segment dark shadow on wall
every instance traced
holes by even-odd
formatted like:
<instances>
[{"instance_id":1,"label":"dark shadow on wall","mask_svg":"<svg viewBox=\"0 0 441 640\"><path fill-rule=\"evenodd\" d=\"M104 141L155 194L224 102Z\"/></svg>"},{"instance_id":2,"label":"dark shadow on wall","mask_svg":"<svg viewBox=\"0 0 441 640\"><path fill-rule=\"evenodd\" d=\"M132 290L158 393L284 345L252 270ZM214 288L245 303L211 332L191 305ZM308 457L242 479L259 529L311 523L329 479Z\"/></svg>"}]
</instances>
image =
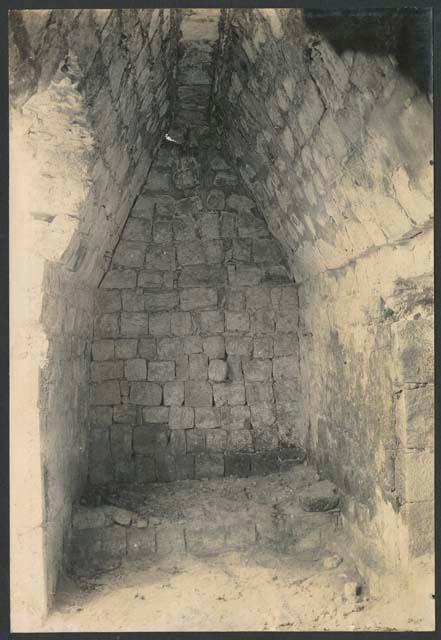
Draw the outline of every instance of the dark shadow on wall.
<instances>
[{"instance_id":1,"label":"dark shadow on wall","mask_svg":"<svg viewBox=\"0 0 441 640\"><path fill-rule=\"evenodd\" d=\"M310 30L318 32L324 36L339 54L347 50L362 51L368 54L391 55L396 57L401 73L413 79L422 92L432 94L432 13L431 9L404 8L391 10L345 10L332 12L321 10L305 10L305 23Z\"/></svg>"}]
</instances>

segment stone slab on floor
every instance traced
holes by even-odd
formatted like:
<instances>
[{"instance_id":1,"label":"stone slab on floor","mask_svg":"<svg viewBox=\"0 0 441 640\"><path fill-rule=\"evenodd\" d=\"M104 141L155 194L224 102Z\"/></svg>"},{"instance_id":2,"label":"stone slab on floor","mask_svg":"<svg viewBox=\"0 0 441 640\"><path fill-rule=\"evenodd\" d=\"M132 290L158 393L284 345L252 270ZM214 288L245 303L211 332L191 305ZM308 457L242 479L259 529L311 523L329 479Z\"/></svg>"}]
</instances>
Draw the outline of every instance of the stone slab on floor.
<instances>
[{"instance_id":1,"label":"stone slab on floor","mask_svg":"<svg viewBox=\"0 0 441 640\"><path fill-rule=\"evenodd\" d=\"M71 553L71 568L74 573L85 575L114 568L127 559L150 559L154 561L164 556L186 554L197 556L209 556L258 545L296 552L319 549L339 524L339 511L335 509L325 512L305 512L298 497L308 490L313 491L317 482L314 468L303 465L286 472L246 478L213 478L205 480L184 480L172 483L154 483L115 487L101 497L103 504L99 506L78 505L74 511Z\"/></svg>"}]
</instances>

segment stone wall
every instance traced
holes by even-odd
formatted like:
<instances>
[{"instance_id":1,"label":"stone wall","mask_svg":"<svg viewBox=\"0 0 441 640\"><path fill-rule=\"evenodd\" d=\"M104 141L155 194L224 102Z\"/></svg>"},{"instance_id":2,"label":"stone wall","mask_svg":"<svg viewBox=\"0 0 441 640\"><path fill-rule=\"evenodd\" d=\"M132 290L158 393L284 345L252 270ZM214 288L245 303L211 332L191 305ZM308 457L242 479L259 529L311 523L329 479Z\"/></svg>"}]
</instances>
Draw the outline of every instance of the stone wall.
<instances>
[{"instance_id":1,"label":"stone wall","mask_svg":"<svg viewBox=\"0 0 441 640\"><path fill-rule=\"evenodd\" d=\"M151 161L169 123L169 110L174 98L173 71L176 65L176 23L169 10L145 10L140 11L72 10L12 12L10 16L11 164L11 320L11 460L23 462L11 469L12 505L11 517L13 628L33 630L52 600L63 559L63 540L70 530L71 504L82 491L87 480L89 427L88 378L93 322L93 291L101 279L132 204L146 181Z\"/></svg>"},{"instance_id":2,"label":"stone wall","mask_svg":"<svg viewBox=\"0 0 441 640\"><path fill-rule=\"evenodd\" d=\"M299 447L304 437L300 397L297 289L288 276L279 243L271 237L263 217L259 214L214 140L208 138L191 147L165 142L150 173L146 188L134 205L112 259L111 265L97 292L91 370L93 422L89 476L92 483L166 481L185 478L256 474L278 469L290 459L304 459Z\"/></svg>"},{"instance_id":3,"label":"stone wall","mask_svg":"<svg viewBox=\"0 0 441 640\"><path fill-rule=\"evenodd\" d=\"M325 36L298 10L235 10L229 11L215 81L214 113L223 126L222 133L240 174L272 231L282 244L299 289L301 369L309 432L309 455L346 495L345 515L356 543L359 558L373 566L404 566L410 556L433 549L433 260L432 251L433 195L431 98L420 90L424 83L402 70L393 43L403 42L403 27L399 17L377 16L392 43L390 48L374 34L345 44L332 33L352 33L357 19L363 32L364 17L351 16L352 26L345 31L343 16L328 17ZM338 54L331 42L341 45Z\"/></svg>"}]
</instances>

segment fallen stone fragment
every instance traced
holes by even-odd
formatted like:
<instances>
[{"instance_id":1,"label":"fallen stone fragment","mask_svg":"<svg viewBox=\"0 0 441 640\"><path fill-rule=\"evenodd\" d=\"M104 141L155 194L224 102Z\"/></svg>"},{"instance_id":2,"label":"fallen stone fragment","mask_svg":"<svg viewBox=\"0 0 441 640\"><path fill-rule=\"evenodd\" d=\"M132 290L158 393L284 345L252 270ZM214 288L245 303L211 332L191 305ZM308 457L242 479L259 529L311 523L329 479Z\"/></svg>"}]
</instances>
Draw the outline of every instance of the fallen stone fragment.
<instances>
[{"instance_id":1,"label":"fallen stone fragment","mask_svg":"<svg viewBox=\"0 0 441 640\"><path fill-rule=\"evenodd\" d=\"M128 526L131 524L132 520L132 514L129 512L122 509L115 509L112 514L112 518L115 523L124 526Z\"/></svg>"}]
</instances>

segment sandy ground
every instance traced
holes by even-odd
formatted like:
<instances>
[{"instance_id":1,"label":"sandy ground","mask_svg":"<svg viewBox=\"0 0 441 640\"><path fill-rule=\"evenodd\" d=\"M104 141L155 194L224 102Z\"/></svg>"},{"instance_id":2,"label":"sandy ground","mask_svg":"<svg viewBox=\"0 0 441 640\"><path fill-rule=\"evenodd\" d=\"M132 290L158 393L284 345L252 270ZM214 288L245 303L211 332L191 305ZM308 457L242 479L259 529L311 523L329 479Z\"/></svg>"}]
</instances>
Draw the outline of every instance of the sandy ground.
<instances>
[{"instance_id":1,"label":"sandy ground","mask_svg":"<svg viewBox=\"0 0 441 640\"><path fill-rule=\"evenodd\" d=\"M345 584L356 579L352 565L344 560L339 566L327 570L323 569L323 556L294 557L263 549L202 559L179 557L162 560L150 567L136 563L126 563L124 567L86 582L64 584L60 593L59 609L51 615L42 631L128 632L133 631L202 631L397 630L431 630L434 626L433 578L429 577L430 563L419 562L413 582L415 589L411 593L403 590L396 584L384 584L384 595L380 598L364 593L354 598L345 598Z\"/></svg>"}]
</instances>

